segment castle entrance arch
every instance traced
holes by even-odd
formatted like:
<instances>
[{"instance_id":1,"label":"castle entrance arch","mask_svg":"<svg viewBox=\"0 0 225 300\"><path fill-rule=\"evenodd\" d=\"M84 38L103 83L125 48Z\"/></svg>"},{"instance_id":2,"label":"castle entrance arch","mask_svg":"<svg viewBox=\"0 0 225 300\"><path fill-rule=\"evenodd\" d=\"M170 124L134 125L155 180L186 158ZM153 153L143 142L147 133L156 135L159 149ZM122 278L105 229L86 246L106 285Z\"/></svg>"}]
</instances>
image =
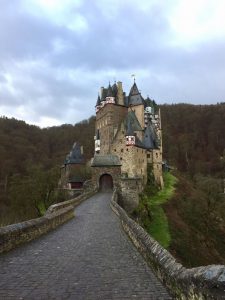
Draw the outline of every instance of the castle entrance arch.
<instances>
[{"instance_id":1,"label":"castle entrance arch","mask_svg":"<svg viewBox=\"0 0 225 300\"><path fill-rule=\"evenodd\" d=\"M113 179L111 175L107 174L104 174L100 177L99 182L99 187L100 191L112 191L113 189Z\"/></svg>"}]
</instances>

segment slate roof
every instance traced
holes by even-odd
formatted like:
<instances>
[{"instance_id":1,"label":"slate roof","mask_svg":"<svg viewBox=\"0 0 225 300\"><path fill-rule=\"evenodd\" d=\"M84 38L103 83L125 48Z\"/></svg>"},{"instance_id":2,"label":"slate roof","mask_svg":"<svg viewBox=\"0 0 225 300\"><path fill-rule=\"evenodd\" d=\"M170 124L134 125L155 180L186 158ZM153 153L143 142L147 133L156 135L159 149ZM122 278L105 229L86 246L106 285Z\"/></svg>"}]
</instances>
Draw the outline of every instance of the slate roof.
<instances>
[{"instance_id":1,"label":"slate roof","mask_svg":"<svg viewBox=\"0 0 225 300\"><path fill-rule=\"evenodd\" d=\"M133 86L131 88L128 99L128 106L131 105L137 105L144 104L144 100L139 91L137 86L135 82L134 82Z\"/></svg>"},{"instance_id":2,"label":"slate roof","mask_svg":"<svg viewBox=\"0 0 225 300\"><path fill-rule=\"evenodd\" d=\"M95 155L92 161L91 166L94 167L112 166L121 166L121 163L118 157L119 156L113 155Z\"/></svg>"},{"instance_id":3,"label":"slate roof","mask_svg":"<svg viewBox=\"0 0 225 300\"><path fill-rule=\"evenodd\" d=\"M77 182L85 182L86 179L83 177L78 175L76 176L77 175L74 176L70 178L69 178L68 182L70 183Z\"/></svg>"},{"instance_id":4,"label":"slate roof","mask_svg":"<svg viewBox=\"0 0 225 300\"><path fill-rule=\"evenodd\" d=\"M64 163L65 165L70 164L83 164L85 163L84 158L82 153L80 144L75 142L70 153L67 156Z\"/></svg>"},{"instance_id":5,"label":"slate roof","mask_svg":"<svg viewBox=\"0 0 225 300\"><path fill-rule=\"evenodd\" d=\"M146 149L157 149L159 148L158 139L155 131L152 125L153 124L148 124L148 126L146 128L144 133L143 144Z\"/></svg>"},{"instance_id":6,"label":"slate roof","mask_svg":"<svg viewBox=\"0 0 225 300\"><path fill-rule=\"evenodd\" d=\"M132 86L130 91L129 96L132 96L140 94L140 93L136 84L136 82L134 82L133 86Z\"/></svg>"},{"instance_id":7,"label":"slate roof","mask_svg":"<svg viewBox=\"0 0 225 300\"><path fill-rule=\"evenodd\" d=\"M113 95L115 98L117 95L118 89L116 83L114 83L112 87Z\"/></svg>"},{"instance_id":8,"label":"slate roof","mask_svg":"<svg viewBox=\"0 0 225 300\"><path fill-rule=\"evenodd\" d=\"M127 134L130 133L134 133L134 131L142 131L142 128L136 116L134 111L129 111L125 120L126 135L133 135L131 134Z\"/></svg>"},{"instance_id":9,"label":"slate roof","mask_svg":"<svg viewBox=\"0 0 225 300\"><path fill-rule=\"evenodd\" d=\"M107 97L113 97L113 91L111 86L109 82L109 85L107 91Z\"/></svg>"}]
</instances>

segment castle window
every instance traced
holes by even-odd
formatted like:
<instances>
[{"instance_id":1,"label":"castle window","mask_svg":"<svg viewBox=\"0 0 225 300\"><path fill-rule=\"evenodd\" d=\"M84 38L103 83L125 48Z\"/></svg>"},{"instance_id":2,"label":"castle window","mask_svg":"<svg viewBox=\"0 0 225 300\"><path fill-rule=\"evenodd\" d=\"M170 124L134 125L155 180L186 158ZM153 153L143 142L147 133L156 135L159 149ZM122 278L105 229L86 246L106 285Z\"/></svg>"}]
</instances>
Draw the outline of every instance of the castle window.
<instances>
[{"instance_id":1,"label":"castle window","mask_svg":"<svg viewBox=\"0 0 225 300\"><path fill-rule=\"evenodd\" d=\"M120 160L122 160L122 157L120 157Z\"/></svg>"},{"instance_id":2,"label":"castle window","mask_svg":"<svg viewBox=\"0 0 225 300\"><path fill-rule=\"evenodd\" d=\"M156 151L156 158L158 158L158 153Z\"/></svg>"},{"instance_id":3,"label":"castle window","mask_svg":"<svg viewBox=\"0 0 225 300\"><path fill-rule=\"evenodd\" d=\"M150 154L147 154L147 158L150 158Z\"/></svg>"},{"instance_id":4,"label":"castle window","mask_svg":"<svg viewBox=\"0 0 225 300\"><path fill-rule=\"evenodd\" d=\"M129 151L127 147L126 151Z\"/></svg>"},{"instance_id":5,"label":"castle window","mask_svg":"<svg viewBox=\"0 0 225 300\"><path fill-rule=\"evenodd\" d=\"M116 152L116 149L114 149L114 152Z\"/></svg>"},{"instance_id":6,"label":"castle window","mask_svg":"<svg viewBox=\"0 0 225 300\"><path fill-rule=\"evenodd\" d=\"M121 149L121 152L123 152L123 149Z\"/></svg>"}]
</instances>

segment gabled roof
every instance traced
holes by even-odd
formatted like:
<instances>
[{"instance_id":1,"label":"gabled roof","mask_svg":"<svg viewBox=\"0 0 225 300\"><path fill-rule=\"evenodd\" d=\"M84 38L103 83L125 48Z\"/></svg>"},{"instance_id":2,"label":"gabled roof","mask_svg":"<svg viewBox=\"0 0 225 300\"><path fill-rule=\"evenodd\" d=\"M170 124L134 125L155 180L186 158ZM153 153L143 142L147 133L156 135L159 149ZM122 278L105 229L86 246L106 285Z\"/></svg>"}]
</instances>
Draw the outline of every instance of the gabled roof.
<instances>
[{"instance_id":1,"label":"gabled roof","mask_svg":"<svg viewBox=\"0 0 225 300\"><path fill-rule=\"evenodd\" d=\"M95 167L112 166L121 166L121 163L117 155L95 155L90 166Z\"/></svg>"},{"instance_id":2,"label":"gabled roof","mask_svg":"<svg viewBox=\"0 0 225 300\"><path fill-rule=\"evenodd\" d=\"M143 144L146 149L158 149L159 147L158 143L158 139L154 128L153 128L152 124L149 123L147 127L146 128L144 133Z\"/></svg>"},{"instance_id":3,"label":"gabled roof","mask_svg":"<svg viewBox=\"0 0 225 300\"><path fill-rule=\"evenodd\" d=\"M83 164L85 163L84 158L82 153L80 144L75 142L70 153L67 156L64 163L65 165L70 164Z\"/></svg>"}]
</instances>

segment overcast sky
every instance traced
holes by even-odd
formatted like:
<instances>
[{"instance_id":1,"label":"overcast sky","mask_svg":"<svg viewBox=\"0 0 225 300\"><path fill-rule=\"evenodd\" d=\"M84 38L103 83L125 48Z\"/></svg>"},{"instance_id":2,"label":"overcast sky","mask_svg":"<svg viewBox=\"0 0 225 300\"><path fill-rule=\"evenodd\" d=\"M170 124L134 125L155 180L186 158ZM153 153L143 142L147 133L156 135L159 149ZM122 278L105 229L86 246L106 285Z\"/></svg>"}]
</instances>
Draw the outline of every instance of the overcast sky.
<instances>
[{"instance_id":1,"label":"overcast sky","mask_svg":"<svg viewBox=\"0 0 225 300\"><path fill-rule=\"evenodd\" d=\"M135 74L137 84L144 97L148 95L160 104L183 102L201 104L225 102L225 0L78 0L0 0L0 115L22 119L29 123L44 127L66 123L75 123L93 115L99 88L115 80L123 82L124 89L128 92L133 82L130 74Z\"/></svg>"}]
</instances>

